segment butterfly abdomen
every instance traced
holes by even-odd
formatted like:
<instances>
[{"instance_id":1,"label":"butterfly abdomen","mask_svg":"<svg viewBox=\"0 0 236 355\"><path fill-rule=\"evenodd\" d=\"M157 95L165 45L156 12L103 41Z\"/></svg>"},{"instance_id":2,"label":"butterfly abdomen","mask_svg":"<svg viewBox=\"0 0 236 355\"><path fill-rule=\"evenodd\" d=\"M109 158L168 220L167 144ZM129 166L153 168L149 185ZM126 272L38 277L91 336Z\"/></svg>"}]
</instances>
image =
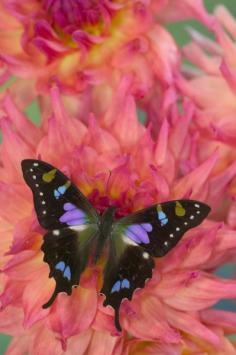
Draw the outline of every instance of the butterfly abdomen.
<instances>
[{"instance_id":1,"label":"butterfly abdomen","mask_svg":"<svg viewBox=\"0 0 236 355\"><path fill-rule=\"evenodd\" d=\"M101 217L100 228L100 235L97 242L97 245L94 257L94 263L98 262L97 261L100 257L105 248L104 247L106 243L106 242L111 235L114 217L114 212L115 214L116 207L110 207L106 209Z\"/></svg>"}]
</instances>

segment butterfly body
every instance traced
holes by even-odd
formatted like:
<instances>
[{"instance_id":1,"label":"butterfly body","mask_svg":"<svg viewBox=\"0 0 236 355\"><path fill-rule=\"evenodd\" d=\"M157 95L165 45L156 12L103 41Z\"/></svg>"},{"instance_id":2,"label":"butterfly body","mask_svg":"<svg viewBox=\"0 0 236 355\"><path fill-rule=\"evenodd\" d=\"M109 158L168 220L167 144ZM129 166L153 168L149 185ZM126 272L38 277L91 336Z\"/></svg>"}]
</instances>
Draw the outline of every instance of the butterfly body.
<instances>
[{"instance_id":1,"label":"butterfly body","mask_svg":"<svg viewBox=\"0 0 236 355\"><path fill-rule=\"evenodd\" d=\"M170 251L182 237L185 232L201 223L211 210L208 206L198 201L190 200L179 200L156 204L119 219L114 218L116 207L108 207L101 216L88 200L68 178L59 170L47 163L39 160L26 159L22 161L22 168L24 179L32 190L35 208L40 225L47 230L41 248L44 254L44 260L49 266L50 270L49 277L53 277L56 283L54 291L50 299L42 306L46 308L51 306L59 292L66 292L69 296L72 292L72 288L79 285L81 275L90 261L95 264L101 256L105 258L105 266L103 272L104 279L101 293L105 295L104 305L111 305L115 311L115 324L117 329L121 330L119 319L119 310L122 300L126 298L131 300L135 289L144 287L146 280L151 278L153 269L155 265L153 257L161 257Z\"/></svg>"}]
</instances>

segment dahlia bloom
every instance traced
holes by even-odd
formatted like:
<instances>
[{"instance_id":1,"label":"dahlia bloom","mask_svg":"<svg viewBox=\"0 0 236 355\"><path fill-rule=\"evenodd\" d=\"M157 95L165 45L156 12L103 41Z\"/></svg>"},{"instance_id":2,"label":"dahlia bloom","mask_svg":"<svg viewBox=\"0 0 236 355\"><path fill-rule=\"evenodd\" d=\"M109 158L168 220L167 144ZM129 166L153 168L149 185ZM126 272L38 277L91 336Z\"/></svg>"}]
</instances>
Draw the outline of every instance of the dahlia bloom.
<instances>
[{"instance_id":1,"label":"dahlia bloom","mask_svg":"<svg viewBox=\"0 0 236 355\"><path fill-rule=\"evenodd\" d=\"M42 112L42 116L49 115L47 128L34 126L16 106L8 93L1 102L3 142L0 148L0 169L1 191L0 198L1 242L0 246L1 290L0 301L1 307L0 330L14 337L6 354L26 353L35 354L61 354L66 351L70 354L144 354L180 354L187 352L218 354L235 354L236 345L225 336L236 332L236 313L210 309L220 299L236 297L236 281L213 276L212 271L224 263L235 258L236 244L233 231L228 226L209 217L201 226L188 232L182 240L167 256L157 259L152 279L147 282L145 288L136 291L131 302L124 300L120 310L120 320L123 328L122 335L118 334L114 325L114 312L112 308L103 306L104 296L99 295L102 271L99 266L88 268L83 275L79 286L71 296L60 294L54 304L45 311L42 306L54 290L54 281L48 278L48 265L44 263L41 249L43 230L39 227L34 210L31 193L22 178L20 163L22 159L40 157L66 173L99 211L112 204L118 205L121 216L130 212L160 201L186 197L208 202L212 183L219 199L222 193L220 176L214 169L219 159L219 153L215 151L203 160L199 156L196 144L197 127L189 123L193 120L194 106L188 102L184 102L182 115L178 111L174 97L166 102L162 121L157 132L139 123L134 98L129 89L130 81L125 76L112 99L112 103L103 116L98 118L91 113L85 124L74 117L70 117L63 106L58 88L54 84L51 89L51 112ZM211 205L214 214L217 203ZM175 92L173 87L166 95ZM128 89L124 92L124 82Z\"/></svg>"},{"instance_id":2,"label":"dahlia bloom","mask_svg":"<svg viewBox=\"0 0 236 355\"><path fill-rule=\"evenodd\" d=\"M236 48L235 42L236 36L236 21L227 9L222 6L217 6L214 12L214 21L207 23L208 29L215 35L216 41L210 40L194 30L190 29L190 34L193 40L183 48L183 54L187 59L193 63L195 67L194 71L188 70L188 76L178 76L176 83L182 94L192 100L197 107L194 122L202 133L199 137L199 144L201 148L198 153L203 157L209 154L217 148L219 149L220 158L215 168L221 178L221 188L226 188L223 200L218 201L219 205L224 206L221 210L221 217L225 218L231 227L235 229L236 223L236 190L235 179L231 179L235 175L236 141L236 127L235 123L236 107L236 78L235 74L236 62L235 58ZM212 194L216 193L213 187Z\"/></svg>"},{"instance_id":3,"label":"dahlia bloom","mask_svg":"<svg viewBox=\"0 0 236 355\"><path fill-rule=\"evenodd\" d=\"M19 78L11 88L17 100L24 99L22 103L23 109L29 103L34 95L43 94L47 91L52 81L58 84L63 92L77 94L85 93L85 97L81 97L81 101L87 101L102 95L103 100L108 99L123 75L130 74L134 76L132 91L137 99L146 97L148 101L159 96L161 88L168 86L174 82L175 73L179 71L180 59L178 49L172 37L163 25L163 21L170 21L190 16L198 18L204 23L210 21L209 16L205 11L201 0L196 1L194 5L190 0L177 1L141 0L117 0L113 1L105 0L76 0L64 2L59 0L28 0L20 3L16 0L0 0L0 58L2 65L1 81L6 80L9 73ZM28 95L17 97L19 92L27 88Z\"/></svg>"}]
</instances>

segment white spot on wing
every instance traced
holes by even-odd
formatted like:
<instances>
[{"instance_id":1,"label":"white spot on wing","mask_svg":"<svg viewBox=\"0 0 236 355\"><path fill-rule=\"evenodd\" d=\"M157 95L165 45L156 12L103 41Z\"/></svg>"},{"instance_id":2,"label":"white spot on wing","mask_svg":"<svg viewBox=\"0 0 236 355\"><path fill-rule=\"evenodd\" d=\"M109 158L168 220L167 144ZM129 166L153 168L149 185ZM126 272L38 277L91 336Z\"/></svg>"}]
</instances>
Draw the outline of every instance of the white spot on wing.
<instances>
[{"instance_id":1,"label":"white spot on wing","mask_svg":"<svg viewBox=\"0 0 236 355\"><path fill-rule=\"evenodd\" d=\"M176 227L176 231L180 231L180 228L178 227Z\"/></svg>"},{"instance_id":2,"label":"white spot on wing","mask_svg":"<svg viewBox=\"0 0 236 355\"><path fill-rule=\"evenodd\" d=\"M192 221L194 219L194 215L191 215L190 218Z\"/></svg>"},{"instance_id":3,"label":"white spot on wing","mask_svg":"<svg viewBox=\"0 0 236 355\"><path fill-rule=\"evenodd\" d=\"M136 245L139 245L132 240L126 236L124 235L122 235L122 238L125 244L130 245L138 246Z\"/></svg>"},{"instance_id":4,"label":"white spot on wing","mask_svg":"<svg viewBox=\"0 0 236 355\"><path fill-rule=\"evenodd\" d=\"M195 213L200 214L200 211L199 210Z\"/></svg>"},{"instance_id":5,"label":"white spot on wing","mask_svg":"<svg viewBox=\"0 0 236 355\"><path fill-rule=\"evenodd\" d=\"M174 234L172 232L169 236L171 237L169 238L173 238L174 236Z\"/></svg>"},{"instance_id":6,"label":"white spot on wing","mask_svg":"<svg viewBox=\"0 0 236 355\"><path fill-rule=\"evenodd\" d=\"M149 258L149 254L147 252L143 252L142 256L143 256L144 259L148 259Z\"/></svg>"},{"instance_id":7,"label":"white spot on wing","mask_svg":"<svg viewBox=\"0 0 236 355\"><path fill-rule=\"evenodd\" d=\"M33 166L38 166L40 164L36 163L33 163Z\"/></svg>"},{"instance_id":8,"label":"white spot on wing","mask_svg":"<svg viewBox=\"0 0 236 355\"><path fill-rule=\"evenodd\" d=\"M42 196L43 196L43 192L40 192L39 195Z\"/></svg>"},{"instance_id":9,"label":"white spot on wing","mask_svg":"<svg viewBox=\"0 0 236 355\"><path fill-rule=\"evenodd\" d=\"M186 222L184 222L184 225L188 225L188 223Z\"/></svg>"},{"instance_id":10,"label":"white spot on wing","mask_svg":"<svg viewBox=\"0 0 236 355\"><path fill-rule=\"evenodd\" d=\"M86 225L78 225L76 226L69 226L69 230L70 229L74 231L80 232L85 230L88 226Z\"/></svg>"},{"instance_id":11,"label":"white spot on wing","mask_svg":"<svg viewBox=\"0 0 236 355\"><path fill-rule=\"evenodd\" d=\"M35 184L36 187L39 187L39 184Z\"/></svg>"},{"instance_id":12,"label":"white spot on wing","mask_svg":"<svg viewBox=\"0 0 236 355\"><path fill-rule=\"evenodd\" d=\"M46 202L44 200L41 202L44 206Z\"/></svg>"},{"instance_id":13,"label":"white spot on wing","mask_svg":"<svg viewBox=\"0 0 236 355\"><path fill-rule=\"evenodd\" d=\"M53 230L52 234L56 236L58 236L60 234L60 230Z\"/></svg>"},{"instance_id":14,"label":"white spot on wing","mask_svg":"<svg viewBox=\"0 0 236 355\"><path fill-rule=\"evenodd\" d=\"M198 204L194 204L195 207L199 208L201 206Z\"/></svg>"},{"instance_id":15,"label":"white spot on wing","mask_svg":"<svg viewBox=\"0 0 236 355\"><path fill-rule=\"evenodd\" d=\"M168 242L166 240L164 243L165 246L168 246Z\"/></svg>"},{"instance_id":16,"label":"white spot on wing","mask_svg":"<svg viewBox=\"0 0 236 355\"><path fill-rule=\"evenodd\" d=\"M30 172L33 172L33 169L31 167Z\"/></svg>"},{"instance_id":17,"label":"white spot on wing","mask_svg":"<svg viewBox=\"0 0 236 355\"><path fill-rule=\"evenodd\" d=\"M33 175L32 177L35 181L36 179L36 175Z\"/></svg>"}]
</instances>

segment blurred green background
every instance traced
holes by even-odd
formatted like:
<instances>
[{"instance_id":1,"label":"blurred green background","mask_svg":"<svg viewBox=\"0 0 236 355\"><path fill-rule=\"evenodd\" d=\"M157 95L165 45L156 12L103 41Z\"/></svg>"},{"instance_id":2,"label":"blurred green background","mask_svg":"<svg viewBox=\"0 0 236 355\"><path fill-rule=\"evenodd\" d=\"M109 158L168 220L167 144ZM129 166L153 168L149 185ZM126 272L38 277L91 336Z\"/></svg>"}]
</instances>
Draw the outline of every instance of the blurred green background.
<instances>
[{"instance_id":1,"label":"blurred green background","mask_svg":"<svg viewBox=\"0 0 236 355\"><path fill-rule=\"evenodd\" d=\"M190 40L190 39L186 30L186 27L189 26L193 27L199 31L210 36L212 35L201 25L196 21L181 21L181 22L169 24L167 27L174 37L177 43L182 46ZM232 13L236 17L236 0L205 0L204 2L206 7L211 13L217 4L224 4ZM33 102L26 110L27 115L35 121L38 122L39 120L39 113L37 104ZM9 336L0 334L0 355L4 354L6 350L11 338ZM229 264L217 271L217 273L219 276L228 278L232 276L233 266ZM230 300L225 300L216 305L216 307L221 309L232 310L234 309L236 312L236 307L234 302ZM16 348L14 354L19 355L23 355L25 354L18 353Z\"/></svg>"}]
</instances>

